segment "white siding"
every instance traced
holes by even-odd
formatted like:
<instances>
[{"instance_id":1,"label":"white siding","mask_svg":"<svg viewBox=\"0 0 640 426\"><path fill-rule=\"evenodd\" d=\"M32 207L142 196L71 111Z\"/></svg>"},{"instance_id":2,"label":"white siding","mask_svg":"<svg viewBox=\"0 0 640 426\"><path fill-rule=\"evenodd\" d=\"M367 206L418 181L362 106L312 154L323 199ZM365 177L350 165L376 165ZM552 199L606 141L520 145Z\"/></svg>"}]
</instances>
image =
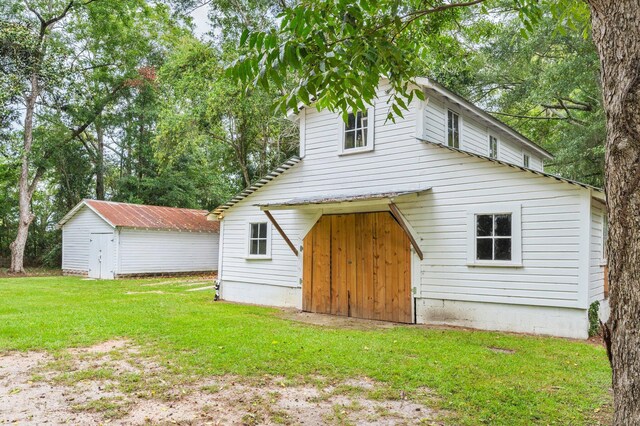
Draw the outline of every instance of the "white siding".
<instances>
[{"instance_id":1,"label":"white siding","mask_svg":"<svg viewBox=\"0 0 640 426\"><path fill-rule=\"evenodd\" d=\"M433 98L429 98L426 102L423 112L424 116L423 124L424 128L424 139L437 143L446 143L445 125L446 115L443 103Z\"/></svg>"},{"instance_id":2,"label":"white siding","mask_svg":"<svg viewBox=\"0 0 640 426\"><path fill-rule=\"evenodd\" d=\"M242 283L261 284L300 288L300 263L277 232L273 232L272 260L245 260L246 222L264 219L264 214L254 204L283 201L298 197L336 194L342 192L372 192L425 187L434 188L414 202L397 203L421 239L420 244L425 256L421 266L419 297L438 300L474 301L545 306L583 308L586 297L586 283L579 285L579 255L581 202L585 189L415 140L416 111L425 114L420 122L441 116L437 102L429 102L422 111L414 103L403 119L386 123L388 107L382 91L375 110L375 151L360 154L337 156L338 119L333 113L308 109L304 120L306 155L303 161L226 212L224 230L223 282ZM523 268L469 267L466 258L466 211L471 206L516 202L522 204L522 236ZM272 212L289 237L298 245L321 211L283 211ZM444 132L443 126L426 127L429 139L437 137L439 127Z\"/></svg>"},{"instance_id":3,"label":"white siding","mask_svg":"<svg viewBox=\"0 0 640 426\"><path fill-rule=\"evenodd\" d=\"M481 124L467 116L463 118L463 125L461 149L481 155L488 156L489 154L488 134L488 130L486 126L482 126Z\"/></svg>"},{"instance_id":4,"label":"white siding","mask_svg":"<svg viewBox=\"0 0 640 426\"><path fill-rule=\"evenodd\" d=\"M530 168L535 170L544 171L543 161L540 157L536 156L537 155L530 154Z\"/></svg>"},{"instance_id":5,"label":"white siding","mask_svg":"<svg viewBox=\"0 0 640 426\"><path fill-rule=\"evenodd\" d=\"M62 227L62 270L84 271L88 271L89 267L89 241L91 233L111 233L115 230L99 216L88 207L84 206ZM115 254L112 258L115 258Z\"/></svg>"},{"instance_id":6,"label":"white siding","mask_svg":"<svg viewBox=\"0 0 640 426\"><path fill-rule=\"evenodd\" d=\"M205 271L216 270L218 261L219 237L217 233L182 232L170 231L125 229L120 229L118 251L119 255L118 274L155 273Z\"/></svg>"},{"instance_id":7,"label":"white siding","mask_svg":"<svg viewBox=\"0 0 640 426\"><path fill-rule=\"evenodd\" d=\"M603 251L603 235L604 205L592 199L591 206L591 220L590 251L589 274L589 303L596 301L600 301L604 299L604 282Z\"/></svg>"},{"instance_id":8,"label":"white siding","mask_svg":"<svg viewBox=\"0 0 640 426\"><path fill-rule=\"evenodd\" d=\"M499 147L499 154L498 159L502 161L521 166L523 165L523 153L521 148L513 142L502 138L500 138Z\"/></svg>"}]
</instances>

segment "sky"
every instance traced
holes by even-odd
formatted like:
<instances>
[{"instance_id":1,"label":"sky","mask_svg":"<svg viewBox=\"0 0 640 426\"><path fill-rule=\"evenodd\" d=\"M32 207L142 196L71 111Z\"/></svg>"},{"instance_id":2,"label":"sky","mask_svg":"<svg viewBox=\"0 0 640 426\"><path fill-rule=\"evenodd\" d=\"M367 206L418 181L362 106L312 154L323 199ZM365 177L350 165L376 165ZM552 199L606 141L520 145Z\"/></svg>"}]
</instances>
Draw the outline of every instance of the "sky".
<instances>
[{"instance_id":1,"label":"sky","mask_svg":"<svg viewBox=\"0 0 640 426\"><path fill-rule=\"evenodd\" d=\"M210 28L207 14L208 10L208 6L206 5L200 7L196 9L191 13L195 26L194 34L200 39Z\"/></svg>"}]
</instances>

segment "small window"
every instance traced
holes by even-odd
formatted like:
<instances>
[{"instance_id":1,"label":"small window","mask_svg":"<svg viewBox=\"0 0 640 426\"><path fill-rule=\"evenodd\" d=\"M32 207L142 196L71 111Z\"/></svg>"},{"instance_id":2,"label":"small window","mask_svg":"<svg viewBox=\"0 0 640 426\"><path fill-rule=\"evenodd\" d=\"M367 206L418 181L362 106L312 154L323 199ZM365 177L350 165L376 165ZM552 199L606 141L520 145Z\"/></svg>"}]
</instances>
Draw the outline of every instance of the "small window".
<instances>
[{"instance_id":1,"label":"small window","mask_svg":"<svg viewBox=\"0 0 640 426\"><path fill-rule=\"evenodd\" d=\"M472 266L509 267L522 267L522 222L521 205L517 203L505 203L480 206L470 209L467 213L468 220L467 237L467 265Z\"/></svg>"},{"instance_id":2,"label":"small window","mask_svg":"<svg viewBox=\"0 0 640 426\"><path fill-rule=\"evenodd\" d=\"M355 148L359 148L366 147L367 143L367 135L368 127L367 123L368 119L367 112L358 112L356 113L349 113L348 120L345 127L344 149L347 150Z\"/></svg>"},{"instance_id":3,"label":"small window","mask_svg":"<svg viewBox=\"0 0 640 426\"><path fill-rule=\"evenodd\" d=\"M373 131L372 127L373 117L373 107L363 112L348 113L346 124L340 116L340 125L342 129L340 140L340 153L344 154L349 153L353 153L373 150Z\"/></svg>"},{"instance_id":4,"label":"small window","mask_svg":"<svg viewBox=\"0 0 640 426\"><path fill-rule=\"evenodd\" d=\"M487 260L508 261L512 261L512 218L511 214L478 214L476 217L476 260Z\"/></svg>"},{"instance_id":5,"label":"small window","mask_svg":"<svg viewBox=\"0 0 640 426\"><path fill-rule=\"evenodd\" d=\"M460 144L460 120L458 114L448 109L447 128L447 132L448 136L447 143L449 147L459 148Z\"/></svg>"},{"instance_id":6,"label":"small window","mask_svg":"<svg viewBox=\"0 0 640 426\"><path fill-rule=\"evenodd\" d=\"M269 229L267 222L262 222L258 223L250 223L249 230L249 245L248 252L249 256L265 257L269 255Z\"/></svg>"},{"instance_id":7,"label":"small window","mask_svg":"<svg viewBox=\"0 0 640 426\"><path fill-rule=\"evenodd\" d=\"M523 157L523 163L524 167L530 168L530 156L528 154L524 154Z\"/></svg>"},{"instance_id":8,"label":"small window","mask_svg":"<svg viewBox=\"0 0 640 426\"><path fill-rule=\"evenodd\" d=\"M495 159L499 158L498 157L498 142L497 138L491 135L489 137L489 157Z\"/></svg>"}]
</instances>

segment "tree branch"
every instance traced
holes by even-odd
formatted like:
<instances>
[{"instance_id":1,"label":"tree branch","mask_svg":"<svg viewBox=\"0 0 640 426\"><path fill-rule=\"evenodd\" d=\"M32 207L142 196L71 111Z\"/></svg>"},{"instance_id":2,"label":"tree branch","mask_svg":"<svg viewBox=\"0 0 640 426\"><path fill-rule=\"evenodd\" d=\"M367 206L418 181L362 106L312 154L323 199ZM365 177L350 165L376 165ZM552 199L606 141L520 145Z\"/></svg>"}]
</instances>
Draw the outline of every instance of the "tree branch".
<instances>
[{"instance_id":1,"label":"tree branch","mask_svg":"<svg viewBox=\"0 0 640 426\"><path fill-rule=\"evenodd\" d=\"M44 21L44 26L47 27L57 22L65 17L73 5L75 0L71 0L67 5L63 11L57 16L52 18L45 22Z\"/></svg>"},{"instance_id":2,"label":"tree branch","mask_svg":"<svg viewBox=\"0 0 640 426\"><path fill-rule=\"evenodd\" d=\"M526 119L545 120L565 120L568 118L564 117L560 117L556 116L554 117L536 116L520 115L516 114L512 114L495 111L486 111L490 114L493 114L511 117L516 118Z\"/></svg>"},{"instance_id":3,"label":"tree branch","mask_svg":"<svg viewBox=\"0 0 640 426\"><path fill-rule=\"evenodd\" d=\"M41 25L41 26L46 24L44 23L46 22L39 12L38 12L31 6L27 0L24 0L24 3L28 10L35 14L39 21L40 21Z\"/></svg>"}]
</instances>

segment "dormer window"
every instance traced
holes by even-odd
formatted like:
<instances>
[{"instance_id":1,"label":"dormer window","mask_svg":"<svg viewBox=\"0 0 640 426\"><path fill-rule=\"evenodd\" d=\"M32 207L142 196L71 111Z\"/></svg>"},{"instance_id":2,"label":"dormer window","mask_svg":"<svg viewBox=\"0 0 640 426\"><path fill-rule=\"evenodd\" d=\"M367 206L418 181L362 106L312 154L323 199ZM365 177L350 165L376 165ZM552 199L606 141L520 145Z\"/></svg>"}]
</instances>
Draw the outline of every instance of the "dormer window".
<instances>
[{"instance_id":1,"label":"dormer window","mask_svg":"<svg viewBox=\"0 0 640 426\"><path fill-rule=\"evenodd\" d=\"M460 119L458 114L451 110L448 110L447 123L447 144L449 147L458 148L460 147Z\"/></svg>"},{"instance_id":2,"label":"dormer window","mask_svg":"<svg viewBox=\"0 0 640 426\"><path fill-rule=\"evenodd\" d=\"M494 136L490 135L489 138L489 157L493 159L497 159L498 157L498 139Z\"/></svg>"},{"instance_id":3,"label":"dormer window","mask_svg":"<svg viewBox=\"0 0 640 426\"><path fill-rule=\"evenodd\" d=\"M369 108L368 110L349 113L346 124L340 117L341 126L340 151L341 154L353 153L373 150L373 108Z\"/></svg>"},{"instance_id":4,"label":"dormer window","mask_svg":"<svg viewBox=\"0 0 640 426\"><path fill-rule=\"evenodd\" d=\"M530 166L530 157L527 153L523 154L523 163L524 167L529 168Z\"/></svg>"}]
</instances>

